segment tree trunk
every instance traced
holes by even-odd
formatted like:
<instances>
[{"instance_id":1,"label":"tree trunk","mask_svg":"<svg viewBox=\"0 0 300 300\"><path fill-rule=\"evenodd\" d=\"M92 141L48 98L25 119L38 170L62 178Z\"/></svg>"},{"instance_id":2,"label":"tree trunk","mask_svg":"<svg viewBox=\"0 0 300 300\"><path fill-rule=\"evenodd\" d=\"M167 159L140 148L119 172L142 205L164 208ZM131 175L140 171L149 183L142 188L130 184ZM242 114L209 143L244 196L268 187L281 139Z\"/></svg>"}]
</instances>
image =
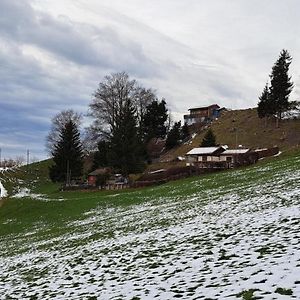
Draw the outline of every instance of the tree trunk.
<instances>
[{"instance_id":1,"label":"tree trunk","mask_svg":"<svg viewBox=\"0 0 300 300\"><path fill-rule=\"evenodd\" d=\"M279 117L276 117L276 128L279 128Z\"/></svg>"},{"instance_id":2,"label":"tree trunk","mask_svg":"<svg viewBox=\"0 0 300 300\"><path fill-rule=\"evenodd\" d=\"M276 128L279 128L280 121L282 120L282 113L283 112L279 111L277 116L276 117Z\"/></svg>"}]
</instances>

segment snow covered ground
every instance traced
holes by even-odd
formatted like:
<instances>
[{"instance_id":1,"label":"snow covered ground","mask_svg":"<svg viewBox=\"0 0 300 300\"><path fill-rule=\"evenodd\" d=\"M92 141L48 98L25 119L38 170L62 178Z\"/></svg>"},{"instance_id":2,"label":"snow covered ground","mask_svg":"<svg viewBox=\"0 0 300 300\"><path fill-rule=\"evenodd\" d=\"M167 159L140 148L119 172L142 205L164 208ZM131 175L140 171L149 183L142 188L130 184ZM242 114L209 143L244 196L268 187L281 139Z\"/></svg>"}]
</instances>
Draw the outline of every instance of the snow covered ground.
<instances>
[{"instance_id":1,"label":"snow covered ground","mask_svg":"<svg viewBox=\"0 0 300 300\"><path fill-rule=\"evenodd\" d=\"M29 188L19 188L17 193L14 194L10 197L15 198L20 198L29 197L33 199L45 201L48 201L47 197L45 195L33 193L31 191Z\"/></svg>"},{"instance_id":2,"label":"snow covered ground","mask_svg":"<svg viewBox=\"0 0 300 300\"><path fill-rule=\"evenodd\" d=\"M214 176L182 184L190 185L191 193L185 196L180 195L180 186L171 186L167 196L154 197L141 204L94 209L86 213L81 219L68 223L68 234L42 240L35 239L36 232L43 229L42 224L37 224L36 228L25 236L16 238L24 240L24 251L20 254L10 256L8 244L13 241L6 239L0 243L0 252L3 256L0 261L0 299L51 299L213 299L235 299L242 298L244 292L254 293L255 299L300 299L300 170L282 165L282 171L256 185L246 179L253 174L265 174L271 167L267 166L263 167L254 167L250 174L240 170L223 175L229 183L220 188L213 185ZM240 177L241 185L230 184L230 177ZM299 157L294 163L300 165ZM207 189L207 184L211 184L212 188Z\"/></svg>"},{"instance_id":3,"label":"snow covered ground","mask_svg":"<svg viewBox=\"0 0 300 300\"><path fill-rule=\"evenodd\" d=\"M0 180L0 198L7 197L7 192L2 183L1 182Z\"/></svg>"}]
</instances>

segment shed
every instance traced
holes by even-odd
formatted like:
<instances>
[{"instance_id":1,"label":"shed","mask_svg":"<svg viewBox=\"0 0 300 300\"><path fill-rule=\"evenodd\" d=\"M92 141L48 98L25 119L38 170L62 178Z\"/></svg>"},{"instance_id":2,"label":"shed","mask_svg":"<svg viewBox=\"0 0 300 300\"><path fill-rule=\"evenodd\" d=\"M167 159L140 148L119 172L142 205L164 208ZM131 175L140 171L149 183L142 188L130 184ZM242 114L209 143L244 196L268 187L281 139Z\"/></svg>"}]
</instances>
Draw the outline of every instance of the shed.
<instances>
[{"instance_id":1,"label":"shed","mask_svg":"<svg viewBox=\"0 0 300 300\"><path fill-rule=\"evenodd\" d=\"M228 163L228 168L232 168L234 167L250 165L255 163L258 161L259 155L254 151L250 149L231 149L227 151L224 151L221 155L222 160L226 161L227 165Z\"/></svg>"},{"instance_id":2,"label":"shed","mask_svg":"<svg viewBox=\"0 0 300 300\"><path fill-rule=\"evenodd\" d=\"M221 153L221 160L227 161L227 162L231 163L235 163L240 155L241 156L242 156L247 153L250 152L250 149L246 148L247 149L228 149Z\"/></svg>"},{"instance_id":3,"label":"shed","mask_svg":"<svg viewBox=\"0 0 300 300\"><path fill-rule=\"evenodd\" d=\"M92 186L96 186L97 180L97 176L101 175L110 174L112 169L104 167L106 168L99 168L88 174L88 185Z\"/></svg>"}]
</instances>

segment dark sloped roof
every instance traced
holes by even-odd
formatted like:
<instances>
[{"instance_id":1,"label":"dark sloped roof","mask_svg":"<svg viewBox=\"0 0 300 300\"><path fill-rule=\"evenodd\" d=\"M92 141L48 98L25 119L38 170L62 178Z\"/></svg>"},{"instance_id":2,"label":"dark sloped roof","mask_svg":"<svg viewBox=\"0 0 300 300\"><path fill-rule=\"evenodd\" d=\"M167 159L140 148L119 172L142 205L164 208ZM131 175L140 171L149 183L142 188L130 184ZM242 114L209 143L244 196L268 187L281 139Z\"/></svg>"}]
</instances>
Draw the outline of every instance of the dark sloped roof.
<instances>
[{"instance_id":1,"label":"dark sloped roof","mask_svg":"<svg viewBox=\"0 0 300 300\"><path fill-rule=\"evenodd\" d=\"M108 168L100 168L95 170L87 175L92 176L102 175L110 172L110 169Z\"/></svg>"},{"instance_id":2,"label":"dark sloped roof","mask_svg":"<svg viewBox=\"0 0 300 300\"><path fill-rule=\"evenodd\" d=\"M204 107L198 107L189 109L189 111L196 110L206 110L210 108L215 108L219 109L220 107L220 106L216 104L212 104L212 105Z\"/></svg>"}]
</instances>

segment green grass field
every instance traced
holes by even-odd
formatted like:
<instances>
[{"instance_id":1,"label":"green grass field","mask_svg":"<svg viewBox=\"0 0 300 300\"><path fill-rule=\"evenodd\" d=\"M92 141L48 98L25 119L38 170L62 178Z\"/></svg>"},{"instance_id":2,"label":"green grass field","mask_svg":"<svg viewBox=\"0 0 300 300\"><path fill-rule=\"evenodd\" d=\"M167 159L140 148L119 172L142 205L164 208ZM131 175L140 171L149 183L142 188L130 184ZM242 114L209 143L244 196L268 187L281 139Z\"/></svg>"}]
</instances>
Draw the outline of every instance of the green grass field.
<instances>
[{"instance_id":1,"label":"green grass field","mask_svg":"<svg viewBox=\"0 0 300 300\"><path fill-rule=\"evenodd\" d=\"M0 290L4 291L0 299L169 299L177 298L188 299L277 299L279 291L284 299L300 297L300 246L298 241L300 232L300 154L298 150L277 157L264 160L254 166L171 182L164 185L143 189L108 192L60 192L58 186L51 183L47 177L48 161L31 165L29 170L23 169L0 174L2 183L11 195L0 208Z\"/></svg>"}]
</instances>

